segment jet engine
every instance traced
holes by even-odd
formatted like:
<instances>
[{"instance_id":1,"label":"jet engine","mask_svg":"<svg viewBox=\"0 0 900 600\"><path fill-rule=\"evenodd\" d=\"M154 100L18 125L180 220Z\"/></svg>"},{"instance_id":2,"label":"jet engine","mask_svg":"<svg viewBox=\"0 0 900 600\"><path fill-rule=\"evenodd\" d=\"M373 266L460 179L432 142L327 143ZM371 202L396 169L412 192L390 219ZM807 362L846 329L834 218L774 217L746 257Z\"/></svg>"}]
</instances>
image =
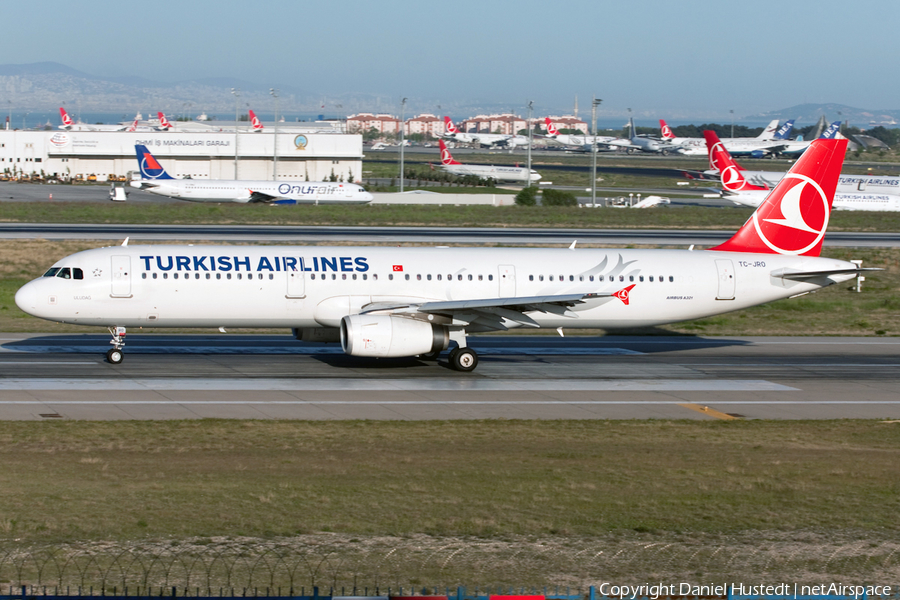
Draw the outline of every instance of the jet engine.
<instances>
[{"instance_id":1,"label":"jet engine","mask_svg":"<svg viewBox=\"0 0 900 600\"><path fill-rule=\"evenodd\" d=\"M449 333L447 327L409 318L384 315L356 315L343 316L341 321L340 334L343 351L348 355L367 357L406 357L443 351L449 347Z\"/></svg>"}]
</instances>

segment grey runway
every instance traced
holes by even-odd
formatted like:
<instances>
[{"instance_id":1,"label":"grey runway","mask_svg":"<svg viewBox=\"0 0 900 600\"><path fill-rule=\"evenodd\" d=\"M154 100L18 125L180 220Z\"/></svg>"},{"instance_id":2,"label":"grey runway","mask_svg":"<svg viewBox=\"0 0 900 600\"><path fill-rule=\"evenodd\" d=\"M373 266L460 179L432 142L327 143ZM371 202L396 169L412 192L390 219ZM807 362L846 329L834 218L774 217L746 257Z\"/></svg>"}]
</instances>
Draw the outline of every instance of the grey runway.
<instances>
[{"instance_id":1,"label":"grey runway","mask_svg":"<svg viewBox=\"0 0 900 600\"><path fill-rule=\"evenodd\" d=\"M0 334L0 418L7 420L72 419L180 419L203 418L301 419L640 419L651 418L704 419L765 418L775 419L900 418L900 338L877 338L581 336L567 337L510 335L469 338L482 359L476 372L466 374L450 370L445 357L433 362L416 358L371 360L346 356L335 345L303 344L286 335L213 335L129 334L125 363L113 366L102 361L108 339L98 335Z\"/></svg>"}]
</instances>

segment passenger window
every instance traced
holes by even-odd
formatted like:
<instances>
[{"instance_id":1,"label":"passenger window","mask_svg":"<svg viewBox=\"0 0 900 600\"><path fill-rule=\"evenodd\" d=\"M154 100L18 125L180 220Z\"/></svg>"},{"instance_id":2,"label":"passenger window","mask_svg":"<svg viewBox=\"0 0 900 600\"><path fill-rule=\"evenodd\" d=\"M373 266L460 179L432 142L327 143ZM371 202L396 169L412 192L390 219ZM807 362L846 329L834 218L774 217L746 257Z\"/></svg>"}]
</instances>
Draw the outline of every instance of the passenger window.
<instances>
[{"instance_id":1,"label":"passenger window","mask_svg":"<svg viewBox=\"0 0 900 600\"><path fill-rule=\"evenodd\" d=\"M420 281L422 280L422 278L421 274L417 274L417 280Z\"/></svg>"},{"instance_id":2,"label":"passenger window","mask_svg":"<svg viewBox=\"0 0 900 600\"><path fill-rule=\"evenodd\" d=\"M440 281L442 280L442 275L440 274L437 275L437 280Z\"/></svg>"},{"instance_id":3,"label":"passenger window","mask_svg":"<svg viewBox=\"0 0 900 600\"><path fill-rule=\"evenodd\" d=\"M346 273L342 273L342 280L346 280L347 278L347 277Z\"/></svg>"},{"instance_id":4,"label":"passenger window","mask_svg":"<svg viewBox=\"0 0 900 600\"><path fill-rule=\"evenodd\" d=\"M478 281L483 281L483 275L478 275Z\"/></svg>"},{"instance_id":5,"label":"passenger window","mask_svg":"<svg viewBox=\"0 0 900 600\"><path fill-rule=\"evenodd\" d=\"M619 281L622 282L624 282L624 276L622 275L619 276Z\"/></svg>"},{"instance_id":6,"label":"passenger window","mask_svg":"<svg viewBox=\"0 0 900 600\"><path fill-rule=\"evenodd\" d=\"M488 276L488 280L491 281L493 280L493 276L492 274Z\"/></svg>"},{"instance_id":7,"label":"passenger window","mask_svg":"<svg viewBox=\"0 0 900 600\"><path fill-rule=\"evenodd\" d=\"M316 274L314 273L311 274L311 279L316 279Z\"/></svg>"},{"instance_id":8,"label":"passenger window","mask_svg":"<svg viewBox=\"0 0 900 600\"><path fill-rule=\"evenodd\" d=\"M168 279L168 273L163 273L163 279Z\"/></svg>"},{"instance_id":9,"label":"passenger window","mask_svg":"<svg viewBox=\"0 0 900 600\"><path fill-rule=\"evenodd\" d=\"M580 276L579 277L579 281L584 281L584 276L582 275Z\"/></svg>"},{"instance_id":10,"label":"passenger window","mask_svg":"<svg viewBox=\"0 0 900 600\"><path fill-rule=\"evenodd\" d=\"M644 281L644 276L639 276L639 281L642 282Z\"/></svg>"},{"instance_id":11,"label":"passenger window","mask_svg":"<svg viewBox=\"0 0 900 600\"><path fill-rule=\"evenodd\" d=\"M269 273L269 277L268 275L269 280L273 280L274 279L274 275L273 273Z\"/></svg>"},{"instance_id":12,"label":"passenger window","mask_svg":"<svg viewBox=\"0 0 900 600\"><path fill-rule=\"evenodd\" d=\"M534 277L533 275L529 275L529 281L534 281Z\"/></svg>"},{"instance_id":13,"label":"passenger window","mask_svg":"<svg viewBox=\"0 0 900 600\"><path fill-rule=\"evenodd\" d=\"M377 280L378 279L378 275L377 274L373 274L373 280Z\"/></svg>"},{"instance_id":14,"label":"passenger window","mask_svg":"<svg viewBox=\"0 0 900 600\"><path fill-rule=\"evenodd\" d=\"M602 282L604 281L604 277L603 275L599 275L598 278L598 282Z\"/></svg>"},{"instance_id":15,"label":"passenger window","mask_svg":"<svg viewBox=\"0 0 900 600\"><path fill-rule=\"evenodd\" d=\"M221 279L221 273L217 273L216 275L216 279L219 280Z\"/></svg>"},{"instance_id":16,"label":"passenger window","mask_svg":"<svg viewBox=\"0 0 900 600\"><path fill-rule=\"evenodd\" d=\"M653 282L654 280L654 276L649 276L649 282Z\"/></svg>"},{"instance_id":17,"label":"passenger window","mask_svg":"<svg viewBox=\"0 0 900 600\"><path fill-rule=\"evenodd\" d=\"M633 276L629 276L629 282L633 282L634 280L634 276L632 275Z\"/></svg>"},{"instance_id":18,"label":"passenger window","mask_svg":"<svg viewBox=\"0 0 900 600\"><path fill-rule=\"evenodd\" d=\"M352 279L355 280L357 279L357 274L355 273L353 274L352 275Z\"/></svg>"},{"instance_id":19,"label":"passenger window","mask_svg":"<svg viewBox=\"0 0 900 600\"><path fill-rule=\"evenodd\" d=\"M82 269L78 268L73 268L73 278L79 280L85 279L84 278Z\"/></svg>"},{"instance_id":20,"label":"passenger window","mask_svg":"<svg viewBox=\"0 0 900 600\"><path fill-rule=\"evenodd\" d=\"M173 279L178 279L179 277L178 273L174 273L173 275Z\"/></svg>"},{"instance_id":21,"label":"passenger window","mask_svg":"<svg viewBox=\"0 0 900 600\"><path fill-rule=\"evenodd\" d=\"M539 275L539 281L544 281L544 277L543 275Z\"/></svg>"},{"instance_id":22,"label":"passenger window","mask_svg":"<svg viewBox=\"0 0 900 600\"><path fill-rule=\"evenodd\" d=\"M336 280L336 274L334 273L332 273L332 280Z\"/></svg>"},{"instance_id":23,"label":"passenger window","mask_svg":"<svg viewBox=\"0 0 900 600\"><path fill-rule=\"evenodd\" d=\"M594 275L590 275L589 277L589 281L593 282L594 280Z\"/></svg>"},{"instance_id":24,"label":"passenger window","mask_svg":"<svg viewBox=\"0 0 900 600\"><path fill-rule=\"evenodd\" d=\"M211 275L210 273L206 273L205 277L207 280L211 279Z\"/></svg>"},{"instance_id":25,"label":"passenger window","mask_svg":"<svg viewBox=\"0 0 900 600\"><path fill-rule=\"evenodd\" d=\"M572 275L569 276L569 282L574 281L574 276Z\"/></svg>"},{"instance_id":26,"label":"passenger window","mask_svg":"<svg viewBox=\"0 0 900 600\"><path fill-rule=\"evenodd\" d=\"M468 280L471 281L473 280L473 275L471 274L468 275Z\"/></svg>"},{"instance_id":27,"label":"passenger window","mask_svg":"<svg viewBox=\"0 0 900 600\"><path fill-rule=\"evenodd\" d=\"M462 274L459 274L458 277L458 281L462 281L463 279L463 278Z\"/></svg>"},{"instance_id":28,"label":"passenger window","mask_svg":"<svg viewBox=\"0 0 900 600\"><path fill-rule=\"evenodd\" d=\"M669 276L669 282L674 282L674 278L673 276Z\"/></svg>"},{"instance_id":29,"label":"passenger window","mask_svg":"<svg viewBox=\"0 0 900 600\"><path fill-rule=\"evenodd\" d=\"M229 274L226 274L226 279L230 280L232 278L232 274L231 273L227 273Z\"/></svg>"},{"instance_id":30,"label":"passenger window","mask_svg":"<svg viewBox=\"0 0 900 600\"><path fill-rule=\"evenodd\" d=\"M152 275L152 279L157 279L157 273L153 273Z\"/></svg>"},{"instance_id":31,"label":"passenger window","mask_svg":"<svg viewBox=\"0 0 900 600\"><path fill-rule=\"evenodd\" d=\"M71 279L71 275L70 268L60 268L57 274L57 278L58 277L66 279Z\"/></svg>"},{"instance_id":32,"label":"passenger window","mask_svg":"<svg viewBox=\"0 0 900 600\"><path fill-rule=\"evenodd\" d=\"M54 268L50 268L43 276L44 277L55 277L57 273L60 269L55 267Z\"/></svg>"},{"instance_id":33,"label":"passenger window","mask_svg":"<svg viewBox=\"0 0 900 600\"><path fill-rule=\"evenodd\" d=\"M409 274L405 274L405 280L409 281L408 280L410 279L410 275Z\"/></svg>"},{"instance_id":34,"label":"passenger window","mask_svg":"<svg viewBox=\"0 0 900 600\"><path fill-rule=\"evenodd\" d=\"M258 274L258 279L261 280L263 279L263 274L261 273Z\"/></svg>"},{"instance_id":35,"label":"passenger window","mask_svg":"<svg viewBox=\"0 0 900 600\"><path fill-rule=\"evenodd\" d=\"M426 277L428 281L431 281L432 280L432 276L433 275L429 274L428 273Z\"/></svg>"},{"instance_id":36,"label":"passenger window","mask_svg":"<svg viewBox=\"0 0 900 600\"><path fill-rule=\"evenodd\" d=\"M367 274L364 273L362 276L362 278L364 281L367 280Z\"/></svg>"},{"instance_id":37,"label":"passenger window","mask_svg":"<svg viewBox=\"0 0 900 600\"><path fill-rule=\"evenodd\" d=\"M147 273L145 272L143 273L142 274L142 279L146 279L147 277Z\"/></svg>"},{"instance_id":38,"label":"passenger window","mask_svg":"<svg viewBox=\"0 0 900 600\"><path fill-rule=\"evenodd\" d=\"M453 279L453 278L452 274L448 274L447 279L448 281L452 281Z\"/></svg>"},{"instance_id":39,"label":"passenger window","mask_svg":"<svg viewBox=\"0 0 900 600\"><path fill-rule=\"evenodd\" d=\"M554 276L552 275L549 276L549 281L554 281Z\"/></svg>"},{"instance_id":40,"label":"passenger window","mask_svg":"<svg viewBox=\"0 0 900 600\"><path fill-rule=\"evenodd\" d=\"M389 280L393 280L393 275L391 272L388 276Z\"/></svg>"}]
</instances>

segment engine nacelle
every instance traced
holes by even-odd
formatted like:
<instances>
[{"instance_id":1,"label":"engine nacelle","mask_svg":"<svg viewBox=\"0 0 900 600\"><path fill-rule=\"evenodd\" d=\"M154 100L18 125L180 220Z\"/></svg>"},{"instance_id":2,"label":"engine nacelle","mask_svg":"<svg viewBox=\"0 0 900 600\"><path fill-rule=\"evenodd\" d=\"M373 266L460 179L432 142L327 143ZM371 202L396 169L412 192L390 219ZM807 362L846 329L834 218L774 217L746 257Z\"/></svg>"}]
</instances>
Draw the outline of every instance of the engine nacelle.
<instances>
[{"instance_id":1,"label":"engine nacelle","mask_svg":"<svg viewBox=\"0 0 900 600\"><path fill-rule=\"evenodd\" d=\"M343 351L348 355L367 357L405 357L442 351L449 347L449 333L447 327L423 321L400 317L383 315L357 315L344 316L341 321L340 334Z\"/></svg>"}]
</instances>

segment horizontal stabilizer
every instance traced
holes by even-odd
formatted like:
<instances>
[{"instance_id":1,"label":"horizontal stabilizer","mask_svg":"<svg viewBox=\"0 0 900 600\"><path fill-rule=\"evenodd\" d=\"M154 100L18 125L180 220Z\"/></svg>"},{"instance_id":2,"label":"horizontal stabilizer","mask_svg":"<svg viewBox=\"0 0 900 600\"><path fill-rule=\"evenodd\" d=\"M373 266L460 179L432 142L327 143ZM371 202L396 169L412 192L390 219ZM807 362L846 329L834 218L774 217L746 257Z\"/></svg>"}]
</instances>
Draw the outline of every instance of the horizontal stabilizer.
<instances>
[{"instance_id":1,"label":"horizontal stabilizer","mask_svg":"<svg viewBox=\"0 0 900 600\"><path fill-rule=\"evenodd\" d=\"M801 281L836 275L858 275L867 272L884 270L880 268L859 268L852 269L842 269L809 271L798 271L788 268L779 269L771 273L771 277Z\"/></svg>"}]
</instances>

